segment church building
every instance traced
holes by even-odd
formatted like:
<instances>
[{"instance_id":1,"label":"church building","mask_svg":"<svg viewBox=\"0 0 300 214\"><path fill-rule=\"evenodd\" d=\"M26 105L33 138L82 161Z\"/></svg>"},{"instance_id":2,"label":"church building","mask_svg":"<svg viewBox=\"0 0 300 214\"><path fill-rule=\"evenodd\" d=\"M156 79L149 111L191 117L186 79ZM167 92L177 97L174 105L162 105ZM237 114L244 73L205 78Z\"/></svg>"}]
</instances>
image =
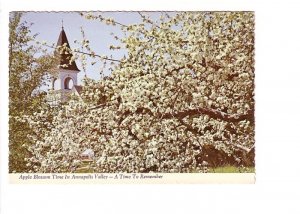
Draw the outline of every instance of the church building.
<instances>
[{"instance_id":1,"label":"church building","mask_svg":"<svg viewBox=\"0 0 300 214\"><path fill-rule=\"evenodd\" d=\"M47 98L47 102L52 106L56 106L67 101L72 94L79 95L82 90L82 86L78 85L78 78L77 76L80 71L77 66L75 61L69 62L74 55L68 51L62 51L60 52L56 52L58 60L57 62L58 64L54 72L56 74L51 77L51 88L49 91ZM70 49L70 44L69 44L63 25L57 42L56 47L60 47L64 46L66 49Z\"/></svg>"}]
</instances>

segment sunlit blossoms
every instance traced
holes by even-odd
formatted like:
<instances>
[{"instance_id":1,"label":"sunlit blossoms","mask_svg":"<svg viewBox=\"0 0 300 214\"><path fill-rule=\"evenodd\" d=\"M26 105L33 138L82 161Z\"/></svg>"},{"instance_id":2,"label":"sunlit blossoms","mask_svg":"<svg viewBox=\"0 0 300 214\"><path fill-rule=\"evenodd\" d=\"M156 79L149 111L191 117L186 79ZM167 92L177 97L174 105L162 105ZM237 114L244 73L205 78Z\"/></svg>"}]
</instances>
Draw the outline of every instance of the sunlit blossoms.
<instances>
[{"instance_id":1,"label":"sunlit blossoms","mask_svg":"<svg viewBox=\"0 0 300 214\"><path fill-rule=\"evenodd\" d=\"M182 13L163 14L159 20L154 21L141 12L141 23L130 25L124 25L115 20L96 13L82 13L86 18L95 20L121 28L124 32L124 38L116 38L120 43L115 50L126 49L128 54L112 67L112 74L98 81L85 78L84 89L81 99L75 97L60 107L40 107L34 115L25 118L35 131L30 137L34 144L28 147L31 155L26 160L32 172L75 172L81 164L80 154L87 149L94 150L94 158L90 168L95 172L201 172L206 171L206 167L213 167L228 164L240 166L254 166L254 14L250 12L180 12ZM88 43L83 43L88 49L87 57L96 57ZM102 56L101 61L108 59Z\"/></svg>"}]
</instances>

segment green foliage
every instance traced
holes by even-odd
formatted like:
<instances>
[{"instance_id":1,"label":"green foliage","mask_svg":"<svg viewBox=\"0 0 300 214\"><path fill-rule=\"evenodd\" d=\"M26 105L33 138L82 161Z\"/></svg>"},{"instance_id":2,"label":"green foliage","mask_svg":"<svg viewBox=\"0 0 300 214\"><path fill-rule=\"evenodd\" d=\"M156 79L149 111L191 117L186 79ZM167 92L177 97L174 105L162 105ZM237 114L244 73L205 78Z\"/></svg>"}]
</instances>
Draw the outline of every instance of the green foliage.
<instances>
[{"instance_id":1,"label":"green foliage","mask_svg":"<svg viewBox=\"0 0 300 214\"><path fill-rule=\"evenodd\" d=\"M51 69L52 67L54 59L52 56L45 54L47 51L39 47L34 44L34 40L37 35L32 35L30 28L31 24L21 21L22 13L18 12L14 12L10 14L9 27L9 107L9 172L25 172L27 169L25 159L29 154L24 146L31 143L27 136L32 131L26 121L21 120L23 115L31 115L43 102L45 94L38 89L46 84L47 76L46 71Z\"/></svg>"}]
</instances>

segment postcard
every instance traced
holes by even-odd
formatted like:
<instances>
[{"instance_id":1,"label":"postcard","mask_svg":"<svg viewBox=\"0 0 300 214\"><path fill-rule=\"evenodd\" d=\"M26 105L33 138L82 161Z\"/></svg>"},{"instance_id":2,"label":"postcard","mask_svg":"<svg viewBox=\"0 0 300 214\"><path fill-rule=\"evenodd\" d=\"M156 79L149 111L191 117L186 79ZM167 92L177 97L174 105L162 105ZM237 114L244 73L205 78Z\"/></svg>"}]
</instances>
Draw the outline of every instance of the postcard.
<instances>
[{"instance_id":1,"label":"postcard","mask_svg":"<svg viewBox=\"0 0 300 214\"><path fill-rule=\"evenodd\" d=\"M9 168L10 182L19 184L34 183L99 183L103 184L128 183L255 183L255 111L254 86L255 74L255 13L250 11L120 11L19 12L15 11L9 13Z\"/></svg>"}]
</instances>

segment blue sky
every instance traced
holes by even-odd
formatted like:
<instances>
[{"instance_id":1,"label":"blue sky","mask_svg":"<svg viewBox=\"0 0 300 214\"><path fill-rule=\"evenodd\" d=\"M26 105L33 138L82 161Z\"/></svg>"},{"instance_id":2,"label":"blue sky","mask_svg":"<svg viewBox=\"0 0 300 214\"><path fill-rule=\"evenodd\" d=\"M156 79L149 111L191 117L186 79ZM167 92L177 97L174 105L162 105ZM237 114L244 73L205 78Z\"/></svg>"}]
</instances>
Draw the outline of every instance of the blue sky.
<instances>
[{"instance_id":1,"label":"blue sky","mask_svg":"<svg viewBox=\"0 0 300 214\"><path fill-rule=\"evenodd\" d=\"M57 42L63 21L64 28L68 38L71 48L75 48L78 46L74 42L74 40L82 41L80 27L83 27L87 39L89 39L91 48L98 54L102 55L104 54L108 56L112 54L114 59L119 59L123 57L125 52L124 50L120 50L112 51L108 49L111 44L117 44L112 35L111 36L112 31L116 35L122 36L123 34L119 26L108 26L96 20L87 20L79 15L77 12L26 12L23 16L23 21L34 24L31 28L33 34L38 33L37 40L40 41L46 41L49 45ZM111 17L119 22L127 25L141 22L141 18L139 14L135 12L106 12L103 14L107 17ZM93 66L88 66L86 70L88 77L95 79L100 79L99 70L102 65L97 63ZM78 75L79 85L84 75L83 70ZM152 16L158 17L161 13L157 11L156 13L152 13ZM82 70L80 62L76 61L78 67Z\"/></svg>"}]
</instances>

